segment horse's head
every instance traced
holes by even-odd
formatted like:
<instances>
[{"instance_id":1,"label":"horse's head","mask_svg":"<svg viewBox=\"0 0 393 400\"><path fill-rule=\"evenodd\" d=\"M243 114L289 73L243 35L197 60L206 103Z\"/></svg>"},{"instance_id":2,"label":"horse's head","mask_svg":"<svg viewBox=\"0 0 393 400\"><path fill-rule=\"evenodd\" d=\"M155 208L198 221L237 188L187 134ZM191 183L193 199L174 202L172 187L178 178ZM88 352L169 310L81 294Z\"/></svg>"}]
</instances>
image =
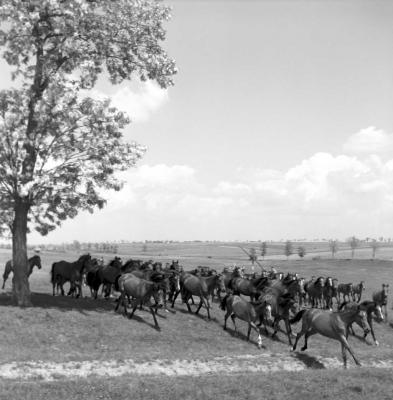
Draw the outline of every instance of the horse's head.
<instances>
[{"instance_id":1,"label":"horse's head","mask_svg":"<svg viewBox=\"0 0 393 400\"><path fill-rule=\"evenodd\" d=\"M33 258L33 265L37 266L38 269L41 269L42 267L41 263L41 259L39 255L35 255Z\"/></svg>"},{"instance_id":2,"label":"horse's head","mask_svg":"<svg viewBox=\"0 0 393 400\"><path fill-rule=\"evenodd\" d=\"M364 281L361 281L359 285L360 289L363 290L366 288L365 283Z\"/></svg>"},{"instance_id":3,"label":"horse's head","mask_svg":"<svg viewBox=\"0 0 393 400\"><path fill-rule=\"evenodd\" d=\"M381 306L378 304L377 303L373 311L375 316L376 316L377 322L382 322L384 319L384 317Z\"/></svg>"},{"instance_id":4,"label":"horse's head","mask_svg":"<svg viewBox=\"0 0 393 400\"><path fill-rule=\"evenodd\" d=\"M224 279L224 275L222 274L217 274L216 277L216 288L220 290L220 292L225 292L226 290Z\"/></svg>"},{"instance_id":5,"label":"horse's head","mask_svg":"<svg viewBox=\"0 0 393 400\"><path fill-rule=\"evenodd\" d=\"M365 333L369 333L370 332L370 328L369 324L367 320L367 312L364 310L359 306L357 308L356 318L355 316L355 322L359 324L361 326Z\"/></svg>"}]
</instances>

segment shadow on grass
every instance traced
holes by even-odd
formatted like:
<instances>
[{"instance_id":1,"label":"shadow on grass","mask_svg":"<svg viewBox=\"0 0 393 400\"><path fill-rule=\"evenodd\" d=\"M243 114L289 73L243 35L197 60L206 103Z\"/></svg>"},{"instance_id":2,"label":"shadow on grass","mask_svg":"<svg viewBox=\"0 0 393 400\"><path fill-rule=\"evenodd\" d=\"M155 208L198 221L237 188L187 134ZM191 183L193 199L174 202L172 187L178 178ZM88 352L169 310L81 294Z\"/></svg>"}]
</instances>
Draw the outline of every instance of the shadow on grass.
<instances>
[{"instance_id":1,"label":"shadow on grass","mask_svg":"<svg viewBox=\"0 0 393 400\"><path fill-rule=\"evenodd\" d=\"M32 292L31 294L32 308L53 309L57 309L61 311L78 311L86 315L86 311L107 312L114 311L116 305L115 301L101 299L83 298L78 299L65 296L53 296L50 294ZM12 302L12 296L8 293L0 294L0 306L15 306Z\"/></svg>"},{"instance_id":2,"label":"shadow on grass","mask_svg":"<svg viewBox=\"0 0 393 400\"><path fill-rule=\"evenodd\" d=\"M307 354L303 352L296 352L292 353L293 357L304 363L307 367L307 368L318 369L326 369L326 368L323 363L319 361L314 357Z\"/></svg>"},{"instance_id":3,"label":"shadow on grass","mask_svg":"<svg viewBox=\"0 0 393 400\"><path fill-rule=\"evenodd\" d=\"M207 314L206 309L202 307L198 314L195 314L196 308L195 306L193 311L193 307L191 305L192 312L189 312L185 304L183 309L182 307L181 309L181 304L179 308L178 306L176 309L176 312L183 314L185 314L195 316L195 317L208 322L214 322L219 323L219 322L216 317L211 317L211 319L209 321Z\"/></svg>"},{"instance_id":4,"label":"shadow on grass","mask_svg":"<svg viewBox=\"0 0 393 400\"><path fill-rule=\"evenodd\" d=\"M238 330L237 333L235 330L228 327L227 328L225 331L233 337L237 339L243 340L243 341L247 342L247 336ZM250 337L250 339L248 342L249 343L256 346L257 347L258 345L256 341L252 340L253 335L256 335L255 331L252 330ZM262 345L262 349L266 349L266 345Z\"/></svg>"}]
</instances>

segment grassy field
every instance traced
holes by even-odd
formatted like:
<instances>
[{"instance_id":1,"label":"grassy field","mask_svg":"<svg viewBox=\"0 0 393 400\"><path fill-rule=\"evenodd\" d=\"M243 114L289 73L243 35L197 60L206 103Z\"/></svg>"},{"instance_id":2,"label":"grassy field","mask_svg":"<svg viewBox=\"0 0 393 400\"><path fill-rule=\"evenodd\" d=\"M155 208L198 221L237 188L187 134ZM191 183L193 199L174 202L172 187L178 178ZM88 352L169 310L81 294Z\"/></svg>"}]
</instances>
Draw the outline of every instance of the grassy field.
<instances>
[{"instance_id":1,"label":"grassy field","mask_svg":"<svg viewBox=\"0 0 393 400\"><path fill-rule=\"evenodd\" d=\"M30 279L33 307L25 309L13 307L10 300L11 279L7 282L6 289L0 296L1 330L0 342L1 364L12 362L44 361L61 362L92 360L116 360L120 362L130 359L141 362L188 360L209 360L213 358L268 352L273 359L289 353L287 338L283 332L279 332L278 338L264 337L264 348L258 351L253 334L250 344L245 341L246 325L240 322L241 336L235 336L230 320L228 332L222 331L223 311L214 303L210 323L205 318L205 310L201 309L201 316L190 314L179 300L173 313L158 312L161 331L154 330L152 316L146 311L138 311L134 319L129 320L114 312L114 300L72 299L52 296L49 274L51 264L61 259L74 261L79 254L45 252L41 254L43 269L35 269ZM103 379L91 377L79 381L29 382L19 385L12 381L1 381L0 398L41 398L45 396L52 398L93 398L98 389L101 398L125 398L132 392L132 398L168 398L165 394L172 393L171 398L258 398L265 396L270 399L305 398L314 390L322 390L323 398L334 398L346 387L345 395L339 395L341 399L363 398L379 392L378 399L389 398L393 390L391 370L361 368L344 371L321 370L320 357L342 359L339 343L316 335L310 339L306 356L296 352L291 356L307 366L307 372L280 372L273 374L244 374L191 377L156 377L144 378L132 376ZM370 298L373 291L379 289L382 283L393 283L393 251L385 249L385 259L336 259L311 257L301 260L293 255L289 260L269 259L262 262L265 267L274 265L283 272L294 271L307 278L316 275L337 277L340 282L366 282L365 298ZM238 247L225 243L199 244L175 244L168 248L163 245L148 245L147 251L137 248L127 254L119 252L125 258L150 258L160 261L178 259L187 270L200 265L208 265L219 269L235 264L251 267L246 255ZM377 347L363 342L359 337L349 339L359 359L367 366L374 362L393 359L393 313L387 323L376 324L375 330L381 345ZM10 252L2 251L0 255L0 266L10 257Z\"/></svg>"}]
</instances>

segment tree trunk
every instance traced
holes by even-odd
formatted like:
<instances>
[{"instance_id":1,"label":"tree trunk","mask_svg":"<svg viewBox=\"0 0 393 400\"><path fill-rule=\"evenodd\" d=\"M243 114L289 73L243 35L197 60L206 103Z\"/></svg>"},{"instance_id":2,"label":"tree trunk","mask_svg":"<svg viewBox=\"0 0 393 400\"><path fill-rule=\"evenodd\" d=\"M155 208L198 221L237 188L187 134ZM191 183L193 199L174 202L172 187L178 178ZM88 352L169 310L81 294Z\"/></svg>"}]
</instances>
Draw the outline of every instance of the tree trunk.
<instances>
[{"instance_id":1,"label":"tree trunk","mask_svg":"<svg viewBox=\"0 0 393 400\"><path fill-rule=\"evenodd\" d=\"M20 307L31 306L31 296L27 274L28 270L27 253L27 220L29 205L27 199L21 198L16 200L14 211L14 217L12 235L13 265L13 302Z\"/></svg>"}]
</instances>

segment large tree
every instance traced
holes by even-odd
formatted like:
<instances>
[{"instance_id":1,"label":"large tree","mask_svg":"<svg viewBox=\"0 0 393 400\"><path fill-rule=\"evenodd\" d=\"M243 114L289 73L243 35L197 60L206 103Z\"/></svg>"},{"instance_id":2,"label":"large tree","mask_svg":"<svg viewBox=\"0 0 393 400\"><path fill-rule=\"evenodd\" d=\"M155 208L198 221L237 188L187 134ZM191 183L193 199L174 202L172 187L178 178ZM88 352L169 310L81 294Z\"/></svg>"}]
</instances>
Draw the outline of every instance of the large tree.
<instances>
[{"instance_id":1,"label":"large tree","mask_svg":"<svg viewBox=\"0 0 393 400\"><path fill-rule=\"evenodd\" d=\"M15 302L22 306L30 304L30 293L27 275L27 232L33 228L43 234L48 233L66 219L75 217L80 209L92 212L95 207L101 208L105 203L103 189L121 189L121 184L113 173L133 166L144 153L144 147L123 140L122 131L129 122L128 116L112 107L109 100L100 100L89 97L88 90L93 88L102 72L114 85L130 79L155 80L163 89L171 85L176 69L174 61L168 57L161 44L165 37L164 23L169 17L169 9L155 0L4 0L0 4L0 44L3 48L3 56L11 69L16 88L0 91L0 225L2 230L10 229L12 236L14 271L13 285Z\"/></svg>"}]
</instances>

